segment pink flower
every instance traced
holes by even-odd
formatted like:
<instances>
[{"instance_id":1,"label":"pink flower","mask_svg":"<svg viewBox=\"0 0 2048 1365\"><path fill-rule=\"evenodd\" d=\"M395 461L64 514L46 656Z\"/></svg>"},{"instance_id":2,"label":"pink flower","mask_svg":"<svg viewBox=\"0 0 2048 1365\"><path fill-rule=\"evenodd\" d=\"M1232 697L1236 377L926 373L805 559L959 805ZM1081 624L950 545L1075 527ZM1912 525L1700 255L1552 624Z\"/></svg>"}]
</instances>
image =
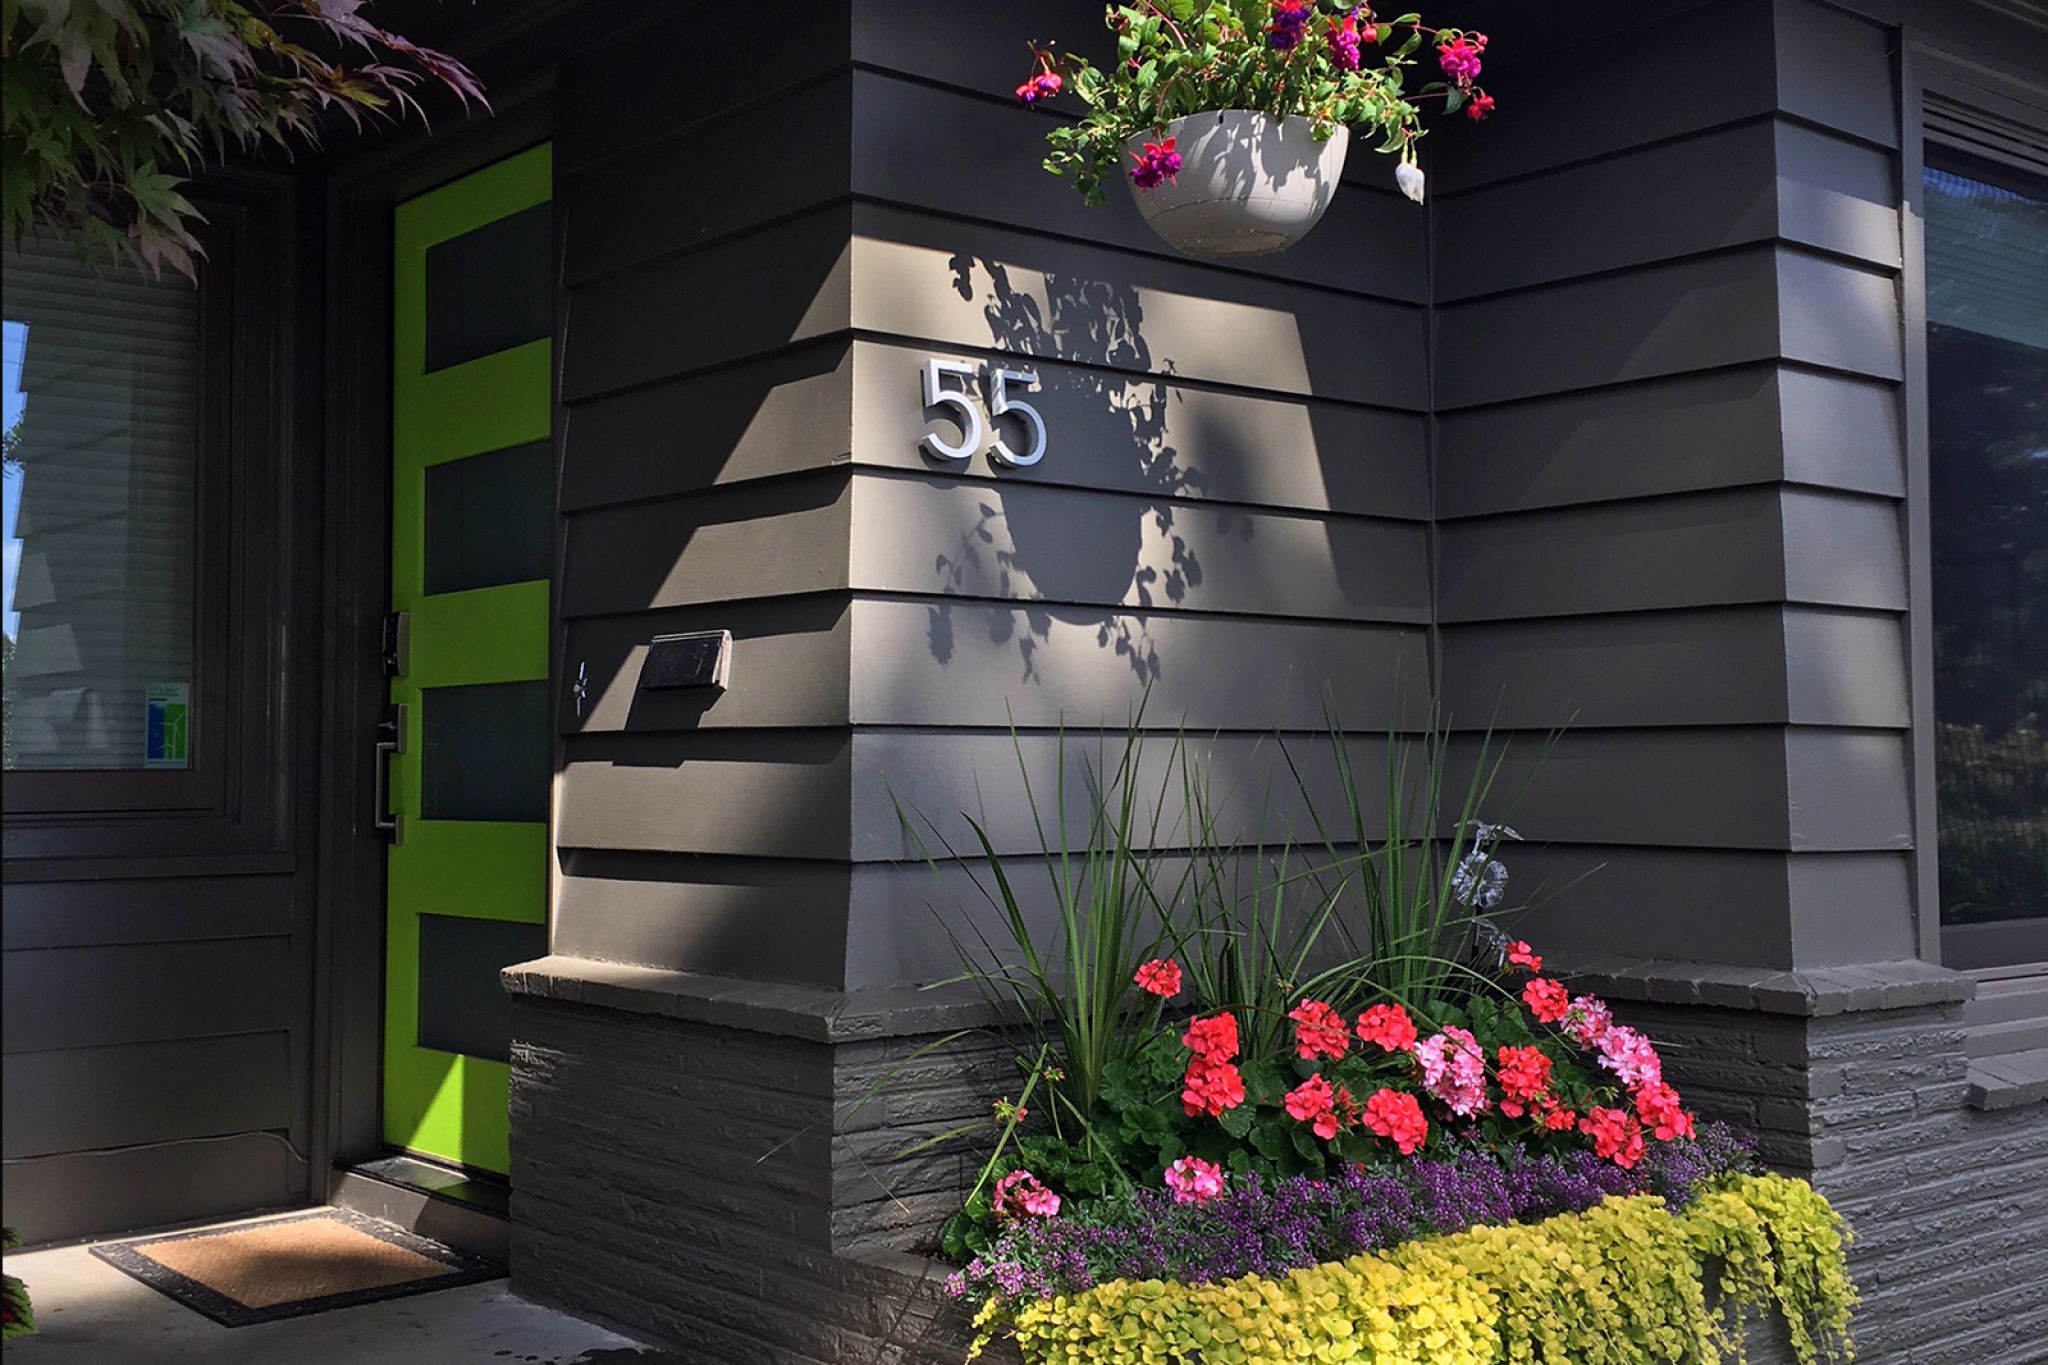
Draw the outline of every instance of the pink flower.
<instances>
[{"instance_id":1,"label":"pink flower","mask_svg":"<svg viewBox=\"0 0 2048 1365\"><path fill-rule=\"evenodd\" d=\"M1346 71L1358 71L1361 64L1361 37L1356 14L1349 14L1340 19L1333 19L1329 22L1327 38L1333 62Z\"/></svg>"},{"instance_id":2,"label":"pink flower","mask_svg":"<svg viewBox=\"0 0 2048 1365\"><path fill-rule=\"evenodd\" d=\"M1349 1033L1343 1017L1325 1002L1304 999L1287 1017L1296 1023L1295 1034L1297 1054L1302 1060L1313 1060L1318 1057L1341 1058L1349 1046Z\"/></svg>"},{"instance_id":3,"label":"pink flower","mask_svg":"<svg viewBox=\"0 0 2048 1365\"><path fill-rule=\"evenodd\" d=\"M1063 79L1058 73L1050 70L1040 70L1016 88L1015 95L1024 104L1029 105L1058 94L1063 85Z\"/></svg>"},{"instance_id":4,"label":"pink flower","mask_svg":"<svg viewBox=\"0 0 2048 1365\"><path fill-rule=\"evenodd\" d=\"M1426 1087L1456 1115L1469 1116L1487 1107L1485 1055L1471 1032L1450 1026L1419 1045L1415 1053L1422 1065Z\"/></svg>"},{"instance_id":5,"label":"pink flower","mask_svg":"<svg viewBox=\"0 0 2048 1365\"><path fill-rule=\"evenodd\" d=\"M1693 1138L1695 1129L1693 1116L1683 1109L1679 1094L1674 1088L1660 1080L1645 1085L1637 1090L1634 1097L1637 1115L1644 1126L1659 1141L1668 1142L1681 1138Z\"/></svg>"},{"instance_id":6,"label":"pink flower","mask_svg":"<svg viewBox=\"0 0 2048 1365\"><path fill-rule=\"evenodd\" d=\"M1428 1125L1418 1101L1412 1094L1383 1087L1369 1098L1364 1106L1363 1121L1372 1132L1395 1143L1398 1151L1404 1156L1413 1154L1427 1138Z\"/></svg>"},{"instance_id":7,"label":"pink flower","mask_svg":"<svg viewBox=\"0 0 2048 1365\"><path fill-rule=\"evenodd\" d=\"M1582 1047L1593 1047L1612 1024L1613 1020L1611 1009L1601 1000L1589 995L1582 995L1572 999L1563 1023L1566 1030Z\"/></svg>"},{"instance_id":8,"label":"pink flower","mask_svg":"<svg viewBox=\"0 0 2048 1365\"><path fill-rule=\"evenodd\" d=\"M1184 1088L1181 1096L1185 1113L1190 1116L1201 1114L1216 1117L1242 1103L1246 1097L1242 1077L1235 1065L1227 1061L1196 1056L1184 1076Z\"/></svg>"},{"instance_id":9,"label":"pink flower","mask_svg":"<svg viewBox=\"0 0 2048 1365\"><path fill-rule=\"evenodd\" d=\"M1176 180L1177 174L1182 167L1182 158L1175 148L1177 139L1169 137L1160 142L1145 142L1143 153L1131 153L1136 163L1129 171L1135 185L1143 189L1152 189L1167 181Z\"/></svg>"},{"instance_id":10,"label":"pink flower","mask_svg":"<svg viewBox=\"0 0 2048 1365\"><path fill-rule=\"evenodd\" d=\"M1555 1023L1563 1019L1569 1009L1569 995L1565 988L1556 981L1543 978L1532 978L1523 988L1522 999L1537 1020L1545 1024Z\"/></svg>"},{"instance_id":11,"label":"pink flower","mask_svg":"<svg viewBox=\"0 0 2048 1365\"><path fill-rule=\"evenodd\" d=\"M1403 1007L1397 1004L1382 1004L1371 1007L1359 1017L1356 1027L1357 1035L1361 1040L1376 1044L1387 1052L1414 1052L1418 1036L1417 1029Z\"/></svg>"},{"instance_id":12,"label":"pink flower","mask_svg":"<svg viewBox=\"0 0 2048 1365\"><path fill-rule=\"evenodd\" d=\"M1009 1173L997 1182L992 1199L992 1209L998 1217L1026 1216L1048 1218L1057 1215L1061 1204L1060 1197L1041 1183L1031 1172L1020 1168Z\"/></svg>"},{"instance_id":13,"label":"pink flower","mask_svg":"<svg viewBox=\"0 0 2048 1365\"><path fill-rule=\"evenodd\" d=\"M1310 1077L1287 1094L1284 1103L1287 1113L1298 1121L1311 1124L1316 1136L1325 1140L1335 1137L1340 1127L1336 1112L1336 1093L1327 1079L1317 1075Z\"/></svg>"},{"instance_id":14,"label":"pink flower","mask_svg":"<svg viewBox=\"0 0 2048 1365\"><path fill-rule=\"evenodd\" d=\"M1580 1131L1594 1139L1595 1156L1614 1161L1616 1165L1625 1169L1633 1167L1645 1153L1641 1124L1624 1110L1594 1106L1580 1122Z\"/></svg>"},{"instance_id":15,"label":"pink flower","mask_svg":"<svg viewBox=\"0 0 2048 1365\"><path fill-rule=\"evenodd\" d=\"M1183 986L1183 975L1181 967L1170 959L1155 959L1142 964L1136 971L1132 980L1141 989L1163 999L1177 995Z\"/></svg>"},{"instance_id":16,"label":"pink flower","mask_svg":"<svg viewBox=\"0 0 2048 1365\"><path fill-rule=\"evenodd\" d=\"M1226 1177L1219 1165L1191 1156L1178 1159L1167 1168L1164 1179L1176 1203L1202 1203L1219 1196L1224 1192Z\"/></svg>"},{"instance_id":17,"label":"pink flower","mask_svg":"<svg viewBox=\"0 0 2048 1365\"><path fill-rule=\"evenodd\" d=\"M1211 1061L1227 1061L1236 1057L1240 1046L1237 1022L1232 1014L1224 1012L1214 1015L1192 1019L1182 1038L1183 1043L1199 1058Z\"/></svg>"},{"instance_id":18,"label":"pink flower","mask_svg":"<svg viewBox=\"0 0 2048 1365\"><path fill-rule=\"evenodd\" d=\"M1601 1066L1612 1072L1628 1087L1637 1088L1662 1080L1661 1059L1649 1039L1634 1029L1615 1024L1606 1029L1597 1042Z\"/></svg>"},{"instance_id":19,"label":"pink flower","mask_svg":"<svg viewBox=\"0 0 2048 1365\"><path fill-rule=\"evenodd\" d=\"M1497 1051L1497 1078L1502 1091L1501 1112L1512 1119L1521 1117L1527 1105L1534 1101L1548 1086L1553 1065L1551 1059L1537 1048L1503 1045Z\"/></svg>"},{"instance_id":20,"label":"pink flower","mask_svg":"<svg viewBox=\"0 0 2048 1365\"><path fill-rule=\"evenodd\" d=\"M1530 944L1522 940L1513 940L1506 945L1506 960L1509 964L1522 967L1532 973L1541 972L1542 958L1534 952Z\"/></svg>"},{"instance_id":21,"label":"pink flower","mask_svg":"<svg viewBox=\"0 0 2048 1365\"><path fill-rule=\"evenodd\" d=\"M1468 85L1480 75L1482 64L1481 58L1487 42L1485 35L1476 33L1469 35L1459 35L1439 46L1439 62L1448 79L1461 85Z\"/></svg>"}]
</instances>

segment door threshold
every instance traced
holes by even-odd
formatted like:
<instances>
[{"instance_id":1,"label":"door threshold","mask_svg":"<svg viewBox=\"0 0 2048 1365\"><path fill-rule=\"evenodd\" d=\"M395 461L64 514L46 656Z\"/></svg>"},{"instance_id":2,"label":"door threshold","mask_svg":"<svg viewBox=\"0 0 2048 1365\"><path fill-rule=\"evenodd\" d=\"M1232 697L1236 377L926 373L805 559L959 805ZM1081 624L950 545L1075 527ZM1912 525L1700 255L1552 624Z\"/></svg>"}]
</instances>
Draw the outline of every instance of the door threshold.
<instances>
[{"instance_id":1,"label":"door threshold","mask_svg":"<svg viewBox=\"0 0 2048 1365\"><path fill-rule=\"evenodd\" d=\"M398 1226L466 1252L504 1264L509 1258L509 1183L402 1153L338 1166L331 1202Z\"/></svg>"}]
</instances>

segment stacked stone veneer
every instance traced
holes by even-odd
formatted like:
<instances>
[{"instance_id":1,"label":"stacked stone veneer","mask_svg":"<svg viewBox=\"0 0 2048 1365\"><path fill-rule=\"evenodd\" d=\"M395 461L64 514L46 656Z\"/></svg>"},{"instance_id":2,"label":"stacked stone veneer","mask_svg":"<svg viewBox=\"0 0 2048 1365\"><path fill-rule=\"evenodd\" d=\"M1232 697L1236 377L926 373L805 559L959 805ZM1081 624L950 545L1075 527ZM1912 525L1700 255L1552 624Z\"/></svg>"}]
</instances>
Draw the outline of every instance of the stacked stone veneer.
<instances>
[{"instance_id":1,"label":"stacked stone veneer","mask_svg":"<svg viewBox=\"0 0 2048 1365\"><path fill-rule=\"evenodd\" d=\"M1953 973L1915 962L1801 973L1706 969L1665 962L1579 976L1579 982L1614 999L1621 1016L1652 1034L1662 1044L1668 1073L1700 1112L1755 1128L1770 1164L1812 1180L1853 1225L1852 1269L1865 1298L1855 1324L1860 1359L1867 1365L2039 1365L2048 1359L2048 1108L2040 1104L1990 1111L1970 1107L1963 1011L1972 985Z\"/></svg>"},{"instance_id":2,"label":"stacked stone veneer","mask_svg":"<svg viewBox=\"0 0 2048 1365\"><path fill-rule=\"evenodd\" d=\"M900 1161L902 1149L988 1115L992 1096L1015 1090L1018 1072L1001 1049L980 1036L946 1039L973 1016L908 994L863 998L554 958L508 972L516 1003L512 1075L513 1282L519 1290L680 1350L692 1362L959 1362L969 1335L961 1313L939 1292L943 1270L917 1255L974 1172L972 1157L942 1143ZM2048 1110L2039 1105L1988 1113L1969 1108L1961 1009L1969 983L1920 963L1842 974L1735 973L1655 967L1577 976L1665 1044L1669 1072L1701 1112L1757 1128L1771 1164L1810 1178L1858 1228L1852 1264L1866 1298L1856 1329L1865 1365L2039 1365L2048 1347ZM1752 1346L1757 1365L1784 1359L1779 1336Z\"/></svg>"}]
</instances>

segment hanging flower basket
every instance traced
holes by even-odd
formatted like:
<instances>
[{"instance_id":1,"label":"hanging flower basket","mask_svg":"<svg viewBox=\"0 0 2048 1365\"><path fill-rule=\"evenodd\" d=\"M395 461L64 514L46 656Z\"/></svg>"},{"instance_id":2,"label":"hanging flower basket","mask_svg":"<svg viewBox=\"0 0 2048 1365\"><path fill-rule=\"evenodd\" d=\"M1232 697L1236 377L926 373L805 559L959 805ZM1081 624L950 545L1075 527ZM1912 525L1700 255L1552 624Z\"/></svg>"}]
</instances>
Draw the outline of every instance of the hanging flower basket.
<instances>
[{"instance_id":1,"label":"hanging flower basket","mask_svg":"<svg viewBox=\"0 0 2048 1365\"><path fill-rule=\"evenodd\" d=\"M1147 188L1133 180L1130 193L1153 231L1178 250L1199 257L1254 256L1282 251L1296 243L1320 220L1335 196L1349 144L1349 129L1340 126L1318 141L1312 121L1301 117L1278 118L1250 110L1223 110L1172 120L1160 145L1172 144L1180 169ZM1126 145L1136 165L1145 165L1146 140L1141 134Z\"/></svg>"},{"instance_id":2,"label":"hanging flower basket","mask_svg":"<svg viewBox=\"0 0 2048 1365\"><path fill-rule=\"evenodd\" d=\"M1147 222L1174 248L1199 257L1240 257L1284 251L1314 227L1335 194L1353 131L1376 138L1378 151L1398 156L1394 179L1405 196L1421 201L1424 177L1416 161L1423 101L1441 98L1445 110L1484 120L1495 103L1477 84L1487 40L1484 34L1423 26L1415 14L1379 20L1370 7L1331 0L1214 0L1168 4L1109 5L1105 19L1116 40L1116 62L1099 67L1080 57L1034 46L1034 69L1015 94L1029 106L1071 93L1087 108L1081 120L1050 131L1046 170L1071 177L1087 203L1101 204L1105 179L1122 174ZM1428 57L1442 77L1410 91L1406 80Z\"/></svg>"}]
</instances>

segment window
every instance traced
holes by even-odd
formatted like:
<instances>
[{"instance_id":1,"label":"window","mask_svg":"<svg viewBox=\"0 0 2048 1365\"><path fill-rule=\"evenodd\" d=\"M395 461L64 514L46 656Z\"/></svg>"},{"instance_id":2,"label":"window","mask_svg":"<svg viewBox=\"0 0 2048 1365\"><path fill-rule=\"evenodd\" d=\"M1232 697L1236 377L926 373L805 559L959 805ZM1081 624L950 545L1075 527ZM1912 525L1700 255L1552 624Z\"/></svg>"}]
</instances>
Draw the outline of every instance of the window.
<instances>
[{"instance_id":1,"label":"window","mask_svg":"<svg viewBox=\"0 0 2048 1365\"><path fill-rule=\"evenodd\" d=\"M153 282L132 269L83 258L69 243L29 238L4 252L4 606L0 650L0 765L11 771L183 770L192 766L195 736L195 616L199 293L182 277Z\"/></svg>"},{"instance_id":2,"label":"window","mask_svg":"<svg viewBox=\"0 0 2048 1365\"><path fill-rule=\"evenodd\" d=\"M1930 502L1935 691L1938 868L1944 961L1964 968L2048 959L2048 180L2007 163L1964 155L1930 142L1924 164L1924 206Z\"/></svg>"}]
</instances>

